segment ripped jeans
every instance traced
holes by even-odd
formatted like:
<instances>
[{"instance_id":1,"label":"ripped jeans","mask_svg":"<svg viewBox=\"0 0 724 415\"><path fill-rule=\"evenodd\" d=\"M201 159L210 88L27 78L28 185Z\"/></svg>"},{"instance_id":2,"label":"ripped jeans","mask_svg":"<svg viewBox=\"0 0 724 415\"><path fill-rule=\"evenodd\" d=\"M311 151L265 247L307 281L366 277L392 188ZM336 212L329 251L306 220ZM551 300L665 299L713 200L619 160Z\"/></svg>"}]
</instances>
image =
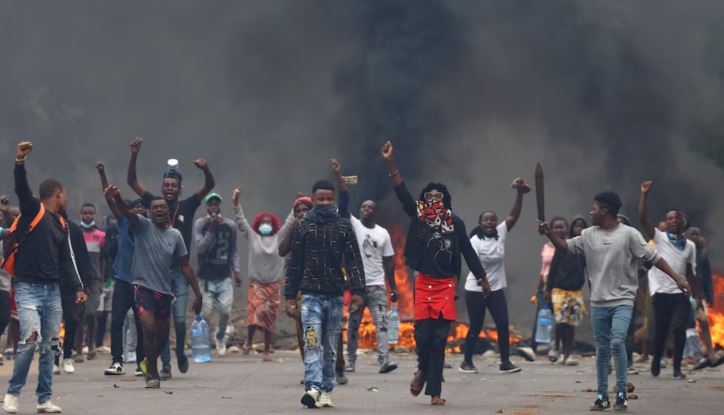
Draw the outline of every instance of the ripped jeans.
<instances>
[{"instance_id":1,"label":"ripped jeans","mask_svg":"<svg viewBox=\"0 0 724 415\"><path fill-rule=\"evenodd\" d=\"M312 388L330 393L334 387L336 357L339 337L341 332L340 323L343 313L343 297L332 297L303 294L301 304L301 318L304 340L304 365L305 369L304 378L306 391Z\"/></svg>"},{"instance_id":2,"label":"ripped jeans","mask_svg":"<svg viewBox=\"0 0 724 415\"><path fill-rule=\"evenodd\" d=\"M37 401L40 405L51 399L54 362L56 355L60 354L59 339L59 332L62 315L62 310L60 290L58 284L32 284L17 282L15 289L16 300L20 329L20 337L14 366L7 393L16 396L20 395L21 390L26 383L28 374L36 348L39 352L39 365L38 384L36 390Z\"/></svg>"}]
</instances>

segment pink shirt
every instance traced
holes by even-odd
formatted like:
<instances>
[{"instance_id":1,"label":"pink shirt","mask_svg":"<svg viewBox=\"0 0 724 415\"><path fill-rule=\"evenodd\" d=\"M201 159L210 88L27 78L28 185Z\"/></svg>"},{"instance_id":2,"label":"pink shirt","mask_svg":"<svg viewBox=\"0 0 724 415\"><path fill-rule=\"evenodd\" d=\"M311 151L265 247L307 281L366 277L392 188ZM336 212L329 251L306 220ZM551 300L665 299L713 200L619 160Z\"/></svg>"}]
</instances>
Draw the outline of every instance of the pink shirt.
<instances>
[{"instance_id":1,"label":"pink shirt","mask_svg":"<svg viewBox=\"0 0 724 415\"><path fill-rule=\"evenodd\" d=\"M550 268L555 252L555 247L550 243L545 243L541 251L541 266L540 275L542 275L543 282L546 283Z\"/></svg>"}]
</instances>

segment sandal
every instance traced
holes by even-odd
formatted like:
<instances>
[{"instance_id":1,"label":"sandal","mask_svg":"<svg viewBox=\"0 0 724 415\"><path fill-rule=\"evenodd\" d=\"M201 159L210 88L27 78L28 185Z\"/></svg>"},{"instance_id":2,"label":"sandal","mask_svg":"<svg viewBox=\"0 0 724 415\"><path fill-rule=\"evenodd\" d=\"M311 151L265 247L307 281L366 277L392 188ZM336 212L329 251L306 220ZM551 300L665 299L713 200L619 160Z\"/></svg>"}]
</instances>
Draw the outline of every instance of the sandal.
<instances>
[{"instance_id":1,"label":"sandal","mask_svg":"<svg viewBox=\"0 0 724 415\"><path fill-rule=\"evenodd\" d=\"M446 404L446 400L442 398L439 396L433 396L431 399L431 405L434 406L442 406Z\"/></svg>"}]
</instances>

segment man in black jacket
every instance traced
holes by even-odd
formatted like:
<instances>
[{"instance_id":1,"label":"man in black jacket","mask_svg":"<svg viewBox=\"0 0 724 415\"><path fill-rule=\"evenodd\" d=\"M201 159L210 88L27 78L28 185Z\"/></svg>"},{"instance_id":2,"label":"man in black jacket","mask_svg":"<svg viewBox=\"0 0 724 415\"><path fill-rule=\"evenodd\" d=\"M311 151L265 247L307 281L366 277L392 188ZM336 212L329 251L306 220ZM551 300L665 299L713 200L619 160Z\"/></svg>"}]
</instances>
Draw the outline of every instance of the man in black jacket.
<instances>
[{"instance_id":1,"label":"man in black jacket","mask_svg":"<svg viewBox=\"0 0 724 415\"><path fill-rule=\"evenodd\" d=\"M312 191L313 209L295 226L292 237L292 249L284 292L287 314L295 315L297 290L302 290L301 317L304 334L305 393L300 401L309 408L322 407L332 407L331 394L334 387L336 354L343 308L343 295L345 287L345 280L342 268L344 263L347 270L349 289L353 295L350 311L354 311L362 305L365 286L365 276L359 249L352 226L348 219L341 218L337 212L334 186L325 180L314 184Z\"/></svg>"},{"instance_id":2,"label":"man in black jacket","mask_svg":"<svg viewBox=\"0 0 724 415\"><path fill-rule=\"evenodd\" d=\"M38 413L58 413L62 410L51 402L54 355L60 352L59 333L62 310L59 283L72 274L72 278L63 282L73 287L77 303L83 303L87 298L75 265L72 251L70 247L66 221L60 216L67 204L67 196L62 185L54 179L47 179L40 184L39 199L33 196L27 180L25 162L33 147L31 142L20 142L17 147L15 162L15 190L19 200L21 214L14 238L19 244L15 253L14 266L16 300L20 325L20 339L13 371L3 403L3 409L9 413L16 413L18 409L18 397L26 381L36 346L40 353L38 381L36 392ZM36 217L40 218L35 227L30 227ZM67 275L60 271L69 266Z\"/></svg>"}]
</instances>

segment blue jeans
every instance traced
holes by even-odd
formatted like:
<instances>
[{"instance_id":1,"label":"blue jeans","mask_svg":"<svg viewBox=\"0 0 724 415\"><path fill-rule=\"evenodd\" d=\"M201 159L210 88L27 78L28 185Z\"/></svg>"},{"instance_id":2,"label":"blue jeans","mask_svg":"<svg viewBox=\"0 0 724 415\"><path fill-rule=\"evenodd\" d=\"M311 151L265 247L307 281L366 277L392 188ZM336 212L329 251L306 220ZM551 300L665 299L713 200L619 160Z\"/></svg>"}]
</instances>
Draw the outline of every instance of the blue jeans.
<instances>
[{"instance_id":1,"label":"blue jeans","mask_svg":"<svg viewBox=\"0 0 724 415\"><path fill-rule=\"evenodd\" d=\"M347 352L348 360L353 366L356 362L359 339L359 331L365 307L368 308L372 316L376 331L378 356L378 363L383 364L388 361L388 352L389 348L388 341L387 308L387 290L385 286L367 286L365 292L365 303L354 313L349 312L348 331L348 348Z\"/></svg>"},{"instance_id":2,"label":"blue jeans","mask_svg":"<svg viewBox=\"0 0 724 415\"><path fill-rule=\"evenodd\" d=\"M234 293L233 288L233 284L230 277L220 281L200 281L202 296L202 307L201 314L204 320L209 322L214 309L218 309L219 315L218 330L215 337L220 341L224 338L231 313Z\"/></svg>"},{"instance_id":3,"label":"blue jeans","mask_svg":"<svg viewBox=\"0 0 724 415\"><path fill-rule=\"evenodd\" d=\"M604 397L608 395L608 378L611 352L613 353L615 366L617 392L627 392L627 371L626 338L634 307L630 305L621 305L613 307L591 307L591 316L596 353L597 387L598 393Z\"/></svg>"},{"instance_id":4,"label":"blue jeans","mask_svg":"<svg viewBox=\"0 0 724 415\"><path fill-rule=\"evenodd\" d=\"M176 354L178 356L184 353L186 329L186 312L188 303L189 287L185 278L177 266L172 271L173 277L171 284L172 292L175 298L172 304L172 311L176 336ZM170 369L170 348L168 342L161 353L162 367L165 369Z\"/></svg>"},{"instance_id":5,"label":"blue jeans","mask_svg":"<svg viewBox=\"0 0 724 415\"><path fill-rule=\"evenodd\" d=\"M302 295L301 310L301 320L304 337L304 363L305 369L304 378L306 391L313 388L330 393L334 389L335 369L335 363L339 337L341 332L340 323L343 313L343 297L325 297L313 295Z\"/></svg>"},{"instance_id":6,"label":"blue jeans","mask_svg":"<svg viewBox=\"0 0 724 415\"><path fill-rule=\"evenodd\" d=\"M20 337L14 366L7 393L19 397L22 388L26 384L28 372L32 362L35 350L39 351L39 364L38 385L36 389L37 402L41 404L51 399L54 362L56 356L60 354L59 337L59 332L62 316L62 308L60 290L58 284L30 284L18 282L15 289L20 331ZM36 339L28 342L35 333Z\"/></svg>"}]
</instances>

